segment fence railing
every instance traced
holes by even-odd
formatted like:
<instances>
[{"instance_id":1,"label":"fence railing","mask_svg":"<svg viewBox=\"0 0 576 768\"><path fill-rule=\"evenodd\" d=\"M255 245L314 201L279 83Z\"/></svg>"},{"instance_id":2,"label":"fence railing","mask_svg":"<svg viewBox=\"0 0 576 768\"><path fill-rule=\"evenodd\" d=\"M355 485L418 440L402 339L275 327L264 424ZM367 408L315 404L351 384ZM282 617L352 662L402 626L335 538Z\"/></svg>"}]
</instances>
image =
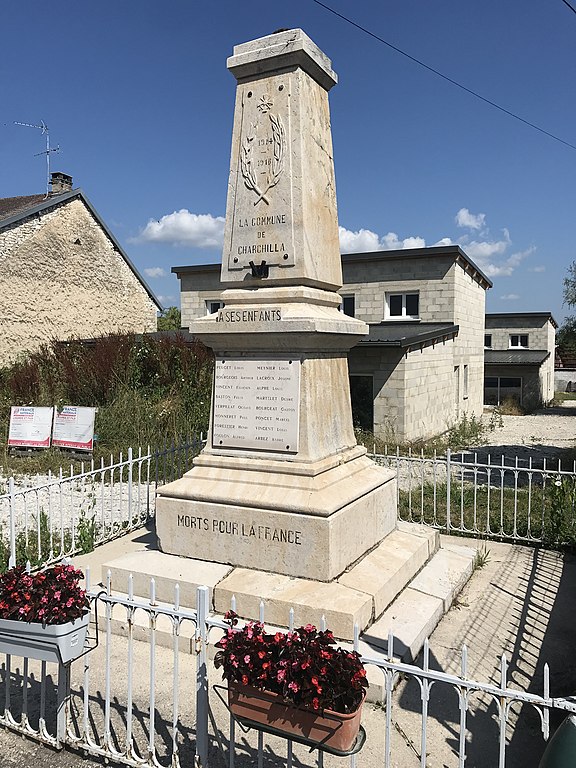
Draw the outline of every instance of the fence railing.
<instances>
[{"instance_id":1,"label":"fence railing","mask_svg":"<svg viewBox=\"0 0 576 768\"><path fill-rule=\"evenodd\" d=\"M156 488L179 477L189 469L193 458L201 450L203 435L175 444L166 444L157 450L129 449L126 456L110 457L109 462L82 464L80 473L74 473L73 464L68 475L61 468L59 473L38 476L26 487L17 484L13 476L7 480L8 492L0 495L0 540L0 559L8 560L10 564L31 562L33 566L46 564L86 551L143 525L154 513L154 500Z\"/></svg>"},{"instance_id":2,"label":"fence railing","mask_svg":"<svg viewBox=\"0 0 576 768\"><path fill-rule=\"evenodd\" d=\"M538 464L531 459L523 462L516 457L512 460L503 456L496 460L488 454L481 458L478 454L456 453L447 450L445 455L426 456L423 452L404 455L398 453L370 454L375 461L396 471L398 483L398 515L400 519L432 526L448 533L499 539L512 542L551 543L573 542L576 535L576 464L565 468L558 462L543 461Z\"/></svg>"},{"instance_id":3,"label":"fence railing","mask_svg":"<svg viewBox=\"0 0 576 768\"><path fill-rule=\"evenodd\" d=\"M213 689L217 679L210 657L216 640L227 625L209 611L209 588L197 588L195 609L181 608L177 588L172 605L157 602L152 580L149 599L112 593L109 586L103 594L91 593L93 603L99 604L100 646L68 668L57 668L60 686L54 685L55 665L7 657L0 669L0 724L54 746L70 745L92 756L121 765L148 768L188 766L234 766L254 765L301 766L323 765L323 753L310 753L306 747L253 731L246 733L240 728ZM428 642L425 646L421 664L405 664L394 658L392 636L387 656L364 654L363 662L381 676L379 706L365 708L363 720L370 748L346 760L350 767L403 765L397 737L407 735L417 722L419 736L409 739L413 765L424 767L433 744L437 763L464 766L468 754L474 764L506 766L520 740L522 727L528 727L534 739L534 725L519 717L519 709L527 707L537 712L541 731L540 752L549 736L551 712L576 712L576 700L553 697L546 666L542 694L511 688L506 657L502 657L497 678L486 682L469 679L466 647L462 648L460 675L435 668ZM485 759L477 760L469 754L475 747ZM261 603L260 621L266 609Z\"/></svg>"}]
</instances>

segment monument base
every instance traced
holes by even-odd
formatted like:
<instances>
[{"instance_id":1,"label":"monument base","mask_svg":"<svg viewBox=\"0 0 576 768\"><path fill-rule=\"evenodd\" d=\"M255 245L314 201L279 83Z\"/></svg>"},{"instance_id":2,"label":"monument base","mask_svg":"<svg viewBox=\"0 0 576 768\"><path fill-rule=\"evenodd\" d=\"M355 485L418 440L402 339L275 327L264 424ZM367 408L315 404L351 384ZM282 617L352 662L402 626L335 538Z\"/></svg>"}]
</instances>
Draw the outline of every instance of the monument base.
<instances>
[{"instance_id":1,"label":"monument base","mask_svg":"<svg viewBox=\"0 0 576 768\"><path fill-rule=\"evenodd\" d=\"M195 460L195 466L181 478L159 489L156 504L156 527L160 550L171 554L302 578L328 582L340 575L352 564L376 546L396 526L396 473L376 465L365 456L365 449L356 447L315 464L253 459L248 463L241 457L202 455Z\"/></svg>"},{"instance_id":2,"label":"monument base","mask_svg":"<svg viewBox=\"0 0 576 768\"><path fill-rule=\"evenodd\" d=\"M264 618L269 626L287 626L290 609L294 610L294 626L310 623L320 627L322 619L340 640L353 640L354 625L358 624L369 653L385 650L390 629L394 631L396 655L414 659L425 637L430 634L472 572L476 550L445 539L441 549L438 531L423 526L399 522L397 528L369 553L337 579L327 583L179 557L154 550L144 550L124 555L102 565L103 575L110 570L113 592L127 592L130 573L134 593L143 597L149 595L151 577L155 580L156 600L173 605L176 583L179 587L180 604L185 607L196 608L196 588L201 585L209 586L211 608L220 615L229 610L234 596L236 613L247 619L259 619L260 602L264 600ZM167 620L164 635L160 631L156 642L173 647L172 624ZM113 631L121 634L126 631L125 621L114 624ZM148 631L148 617L143 615L143 638ZM192 637L189 650L195 649Z\"/></svg>"}]
</instances>

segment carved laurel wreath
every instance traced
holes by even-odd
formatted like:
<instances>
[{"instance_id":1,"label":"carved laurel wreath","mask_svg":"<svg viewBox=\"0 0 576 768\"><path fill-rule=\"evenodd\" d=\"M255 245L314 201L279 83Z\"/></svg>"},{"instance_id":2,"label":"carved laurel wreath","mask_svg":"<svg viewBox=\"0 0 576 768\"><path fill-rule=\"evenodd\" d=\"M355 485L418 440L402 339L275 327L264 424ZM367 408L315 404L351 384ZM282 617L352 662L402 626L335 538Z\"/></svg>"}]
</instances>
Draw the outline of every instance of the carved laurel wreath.
<instances>
[{"instance_id":1,"label":"carved laurel wreath","mask_svg":"<svg viewBox=\"0 0 576 768\"><path fill-rule=\"evenodd\" d=\"M258 183L257 174L254 167L252 154L253 144L256 133L256 124L252 123L249 132L242 143L241 158L241 171L246 187L254 191L258 196L254 203L254 207L261 201L270 204L266 195L278 182L284 169L285 145L285 130L280 116L267 112L271 124L274 148L272 163L267 175L265 188L261 189Z\"/></svg>"}]
</instances>

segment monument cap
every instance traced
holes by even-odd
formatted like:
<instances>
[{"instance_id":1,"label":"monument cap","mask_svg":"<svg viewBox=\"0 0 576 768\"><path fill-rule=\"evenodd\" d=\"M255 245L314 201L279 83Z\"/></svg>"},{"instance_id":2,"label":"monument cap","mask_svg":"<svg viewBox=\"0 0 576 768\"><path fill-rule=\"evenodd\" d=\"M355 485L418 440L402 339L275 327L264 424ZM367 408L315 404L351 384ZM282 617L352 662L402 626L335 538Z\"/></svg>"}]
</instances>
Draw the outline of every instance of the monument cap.
<instances>
[{"instance_id":1,"label":"monument cap","mask_svg":"<svg viewBox=\"0 0 576 768\"><path fill-rule=\"evenodd\" d=\"M337 81L337 76L331 66L331 61L301 29L292 29L278 32L234 47L232 56L227 59L227 66L238 81L286 68L299 67L328 91Z\"/></svg>"}]
</instances>

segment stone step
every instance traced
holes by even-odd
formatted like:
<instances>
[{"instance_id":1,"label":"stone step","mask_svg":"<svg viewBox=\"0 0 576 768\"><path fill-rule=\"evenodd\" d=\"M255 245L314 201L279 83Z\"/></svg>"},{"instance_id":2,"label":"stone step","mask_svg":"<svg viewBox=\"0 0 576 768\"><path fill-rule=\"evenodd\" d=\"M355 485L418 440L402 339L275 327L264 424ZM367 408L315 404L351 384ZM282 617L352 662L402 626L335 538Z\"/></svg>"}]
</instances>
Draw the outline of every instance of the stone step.
<instances>
[{"instance_id":1,"label":"stone step","mask_svg":"<svg viewBox=\"0 0 576 768\"><path fill-rule=\"evenodd\" d=\"M145 598L150 596L150 580L154 578L157 601L173 604L175 597L175 586L179 585L179 597L180 605L190 608L196 608L196 591L198 586L204 585L209 588L211 605L213 600L213 589L233 568L229 565L179 557L152 549L123 555L102 565L102 578L106 584L106 573L111 573L112 592L128 593L128 585L129 575L132 574L134 595Z\"/></svg>"},{"instance_id":2,"label":"stone step","mask_svg":"<svg viewBox=\"0 0 576 768\"><path fill-rule=\"evenodd\" d=\"M399 523L398 528L387 536L381 543L338 579L338 583L370 595L373 603L372 619L379 617L405 587L423 567L439 548L440 540L438 532L434 529L416 524Z\"/></svg>"},{"instance_id":3,"label":"stone step","mask_svg":"<svg viewBox=\"0 0 576 768\"><path fill-rule=\"evenodd\" d=\"M446 543L385 611L382 615L361 637L368 647L377 651L388 652L388 634L392 631L394 656L408 662L413 661L421 649L426 638L430 636L444 614L451 606L455 598L473 572L476 550L469 547Z\"/></svg>"}]
</instances>

